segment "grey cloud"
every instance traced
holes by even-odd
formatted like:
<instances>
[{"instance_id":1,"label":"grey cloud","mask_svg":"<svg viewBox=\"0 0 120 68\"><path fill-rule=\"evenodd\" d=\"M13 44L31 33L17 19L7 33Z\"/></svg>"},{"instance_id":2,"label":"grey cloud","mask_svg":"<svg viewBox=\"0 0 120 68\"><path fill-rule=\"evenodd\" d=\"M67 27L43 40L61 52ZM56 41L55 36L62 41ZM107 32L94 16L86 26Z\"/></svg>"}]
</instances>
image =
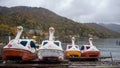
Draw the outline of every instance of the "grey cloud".
<instances>
[{"instance_id":1,"label":"grey cloud","mask_svg":"<svg viewBox=\"0 0 120 68\"><path fill-rule=\"evenodd\" d=\"M2 6L6 6L10 7L15 6L28 6L39 7L43 7L48 9L60 15L71 19L78 22L91 22L106 23L119 23L120 21L120 0L20 0L22 1L18 0L0 0L0 5Z\"/></svg>"}]
</instances>

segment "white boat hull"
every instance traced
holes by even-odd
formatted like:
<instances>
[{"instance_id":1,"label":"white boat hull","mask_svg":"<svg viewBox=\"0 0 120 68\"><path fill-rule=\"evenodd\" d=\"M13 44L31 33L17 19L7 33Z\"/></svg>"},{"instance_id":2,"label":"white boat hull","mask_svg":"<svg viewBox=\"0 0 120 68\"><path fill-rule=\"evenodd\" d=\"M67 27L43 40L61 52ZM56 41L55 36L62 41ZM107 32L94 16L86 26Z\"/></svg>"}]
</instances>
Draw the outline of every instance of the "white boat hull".
<instances>
[{"instance_id":1,"label":"white boat hull","mask_svg":"<svg viewBox=\"0 0 120 68\"><path fill-rule=\"evenodd\" d=\"M38 57L40 61L48 61L46 62L51 61L49 62L54 61L59 61L57 62L65 60L64 59L64 51L55 49L40 49L38 52Z\"/></svg>"}]
</instances>

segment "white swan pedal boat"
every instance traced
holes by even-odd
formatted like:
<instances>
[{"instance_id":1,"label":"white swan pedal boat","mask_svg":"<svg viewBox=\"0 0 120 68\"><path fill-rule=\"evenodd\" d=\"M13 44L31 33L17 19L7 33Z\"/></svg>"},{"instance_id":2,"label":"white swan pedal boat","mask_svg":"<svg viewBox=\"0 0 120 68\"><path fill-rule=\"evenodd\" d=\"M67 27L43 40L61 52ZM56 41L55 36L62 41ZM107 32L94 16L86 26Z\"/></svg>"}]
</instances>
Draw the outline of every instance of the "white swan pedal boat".
<instances>
[{"instance_id":1,"label":"white swan pedal boat","mask_svg":"<svg viewBox=\"0 0 120 68\"><path fill-rule=\"evenodd\" d=\"M17 28L17 34L15 38L16 39L11 40L7 45L3 47L2 58L4 60L18 60L27 61L32 60L36 58L36 53L35 46L36 48L34 41L33 43L32 39L20 39L21 34L23 30L23 28L24 27L20 26L18 27Z\"/></svg>"},{"instance_id":2,"label":"white swan pedal boat","mask_svg":"<svg viewBox=\"0 0 120 68\"><path fill-rule=\"evenodd\" d=\"M54 31L55 31L53 27L50 27L49 30L49 40L46 40L42 41L42 44L38 51L38 57L40 61L44 61L49 62L55 61L60 62L64 60L64 52L62 48L61 43L60 41L55 41L54 38Z\"/></svg>"}]
</instances>

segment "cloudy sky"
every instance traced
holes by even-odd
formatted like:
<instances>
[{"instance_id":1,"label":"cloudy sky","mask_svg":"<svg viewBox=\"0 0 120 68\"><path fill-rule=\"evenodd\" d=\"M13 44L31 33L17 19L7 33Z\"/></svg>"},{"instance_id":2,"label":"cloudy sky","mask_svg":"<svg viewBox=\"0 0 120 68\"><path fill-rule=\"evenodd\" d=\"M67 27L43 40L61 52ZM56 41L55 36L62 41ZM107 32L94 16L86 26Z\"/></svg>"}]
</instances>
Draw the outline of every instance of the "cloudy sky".
<instances>
[{"instance_id":1,"label":"cloudy sky","mask_svg":"<svg viewBox=\"0 0 120 68\"><path fill-rule=\"evenodd\" d=\"M86 23L90 22L103 23L115 23L120 24L120 0L0 0L0 6L14 7L15 6L24 6L37 7L41 7L46 8L54 12L55 12L55 13L68 18L73 20L77 22Z\"/></svg>"}]
</instances>

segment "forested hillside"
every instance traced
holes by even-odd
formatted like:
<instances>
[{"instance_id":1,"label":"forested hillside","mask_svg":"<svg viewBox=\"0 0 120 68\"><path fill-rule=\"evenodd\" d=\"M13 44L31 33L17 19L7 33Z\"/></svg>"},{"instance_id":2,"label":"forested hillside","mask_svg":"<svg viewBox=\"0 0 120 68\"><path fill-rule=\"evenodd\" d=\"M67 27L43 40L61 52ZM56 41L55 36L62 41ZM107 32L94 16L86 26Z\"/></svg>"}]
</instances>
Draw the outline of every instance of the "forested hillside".
<instances>
[{"instance_id":1,"label":"forested hillside","mask_svg":"<svg viewBox=\"0 0 120 68\"><path fill-rule=\"evenodd\" d=\"M53 27L56 29L55 34L56 38L58 38L63 41L64 40L68 37L73 36L73 35L79 37L88 37L88 34L91 34L98 37L104 38L104 36L101 36L98 31L97 32L94 28L88 27L86 25L79 23L73 21L64 17L58 15L49 10L44 8L28 7L23 6L19 6L17 7L13 7L9 8L5 7L0 7L0 36L13 35L14 37L16 33L15 31L15 27L20 25L24 27L24 30L23 35L26 36L30 36L34 35L38 36L45 37L48 35L48 28L52 26ZM107 37L111 37L112 36L110 36L106 34ZM113 35L112 37L113 37L117 37Z\"/></svg>"}]
</instances>

